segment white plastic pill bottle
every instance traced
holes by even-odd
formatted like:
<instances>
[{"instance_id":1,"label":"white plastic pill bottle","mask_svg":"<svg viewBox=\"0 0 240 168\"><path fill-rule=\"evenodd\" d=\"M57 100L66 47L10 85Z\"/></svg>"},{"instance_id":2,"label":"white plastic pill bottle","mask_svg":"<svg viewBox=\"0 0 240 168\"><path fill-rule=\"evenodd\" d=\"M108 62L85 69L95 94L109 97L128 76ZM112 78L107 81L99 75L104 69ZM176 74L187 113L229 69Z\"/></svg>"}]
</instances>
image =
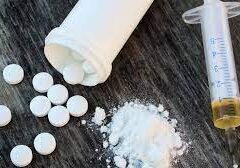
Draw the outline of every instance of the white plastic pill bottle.
<instances>
[{"instance_id":1,"label":"white plastic pill bottle","mask_svg":"<svg viewBox=\"0 0 240 168\"><path fill-rule=\"evenodd\" d=\"M87 86L94 86L105 81L110 74L112 67L112 63L115 58L150 6L154 0L80 0L75 6L60 26L52 30L46 38L44 52L49 62L61 73L62 73L67 66L77 63L83 70L84 76L80 84Z\"/></svg>"}]
</instances>

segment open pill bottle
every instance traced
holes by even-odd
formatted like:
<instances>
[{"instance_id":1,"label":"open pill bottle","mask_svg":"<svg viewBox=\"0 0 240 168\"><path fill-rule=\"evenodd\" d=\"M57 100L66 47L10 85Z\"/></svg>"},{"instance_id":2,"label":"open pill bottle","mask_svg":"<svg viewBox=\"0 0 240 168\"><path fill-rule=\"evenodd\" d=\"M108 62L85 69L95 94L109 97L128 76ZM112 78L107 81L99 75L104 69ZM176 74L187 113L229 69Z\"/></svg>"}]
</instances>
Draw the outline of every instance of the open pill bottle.
<instances>
[{"instance_id":1,"label":"open pill bottle","mask_svg":"<svg viewBox=\"0 0 240 168\"><path fill-rule=\"evenodd\" d=\"M44 51L46 57L53 67L63 74L65 68L75 64L74 67L79 66L78 71L76 72L81 72L79 68L83 69L82 73L79 75L82 82L78 81L78 83L86 86L94 86L105 81L111 73L112 65L113 61L124 45L154 0L116 0L118 1L110 0L80 0L75 6L60 26L52 30L46 38ZM73 73L75 79L77 75Z\"/></svg>"}]
</instances>

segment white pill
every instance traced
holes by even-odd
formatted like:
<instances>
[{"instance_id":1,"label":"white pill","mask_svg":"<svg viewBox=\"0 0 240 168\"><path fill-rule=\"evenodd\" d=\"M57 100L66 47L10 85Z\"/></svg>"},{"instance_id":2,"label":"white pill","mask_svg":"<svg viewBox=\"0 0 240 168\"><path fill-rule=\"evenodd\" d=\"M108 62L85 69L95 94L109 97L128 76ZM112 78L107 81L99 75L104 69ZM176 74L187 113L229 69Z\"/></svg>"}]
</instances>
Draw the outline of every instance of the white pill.
<instances>
[{"instance_id":1,"label":"white pill","mask_svg":"<svg viewBox=\"0 0 240 168\"><path fill-rule=\"evenodd\" d=\"M88 74L84 76L84 79L81 84L88 86L96 86L99 82L99 74L94 73L92 74Z\"/></svg>"},{"instance_id":2,"label":"white pill","mask_svg":"<svg viewBox=\"0 0 240 168\"><path fill-rule=\"evenodd\" d=\"M54 137L54 136L49 133L42 133L38 135L37 135L35 139L34 140L34 146L37 152L42 155L48 155L50 154L55 150L56 146L56 141Z\"/></svg>"},{"instance_id":3,"label":"white pill","mask_svg":"<svg viewBox=\"0 0 240 168\"><path fill-rule=\"evenodd\" d=\"M63 77L66 82L73 85L78 84L80 84L84 78L84 72L82 68L81 64L75 63L73 64L71 64L67 66L63 69Z\"/></svg>"},{"instance_id":4,"label":"white pill","mask_svg":"<svg viewBox=\"0 0 240 168\"><path fill-rule=\"evenodd\" d=\"M37 117L42 117L46 116L51 108L51 103L49 99L45 96L38 96L34 98L33 98L31 102L30 103L30 109L33 114Z\"/></svg>"},{"instance_id":5,"label":"white pill","mask_svg":"<svg viewBox=\"0 0 240 168\"><path fill-rule=\"evenodd\" d=\"M92 64L87 61L85 61L82 66L83 69L85 73L92 74L90 73L95 73L95 68L91 65Z\"/></svg>"},{"instance_id":6,"label":"white pill","mask_svg":"<svg viewBox=\"0 0 240 168\"><path fill-rule=\"evenodd\" d=\"M51 102L55 105L59 105L63 104L67 101L68 97L68 91L66 87L60 84L56 84L49 88L48 93L47 91L47 96Z\"/></svg>"},{"instance_id":7,"label":"white pill","mask_svg":"<svg viewBox=\"0 0 240 168\"><path fill-rule=\"evenodd\" d=\"M12 149L10 154L10 158L13 164L18 167L24 167L30 164L32 160L33 156L31 149L27 146L23 145L20 145L16 146Z\"/></svg>"},{"instance_id":8,"label":"white pill","mask_svg":"<svg viewBox=\"0 0 240 168\"><path fill-rule=\"evenodd\" d=\"M20 83L23 80L24 76L24 72L21 66L20 66L16 64L11 64L7 66L6 66L4 70L3 71L3 77L6 82L13 85L16 84Z\"/></svg>"},{"instance_id":9,"label":"white pill","mask_svg":"<svg viewBox=\"0 0 240 168\"><path fill-rule=\"evenodd\" d=\"M53 78L50 74L45 72L40 72L42 73L37 73L39 74L35 75L32 81L33 86L36 91L42 93L46 93L48 90L53 84L54 83Z\"/></svg>"},{"instance_id":10,"label":"white pill","mask_svg":"<svg viewBox=\"0 0 240 168\"><path fill-rule=\"evenodd\" d=\"M82 116L87 112L88 108L88 104L87 100L84 97L78 95L71 97L67 102L67 108L70 114L75 117L79 117Z\"/></svg>"},{"instance_id":11,"label":"white pill","mask_svg":"<svg viewBox=\"0 0 240 168\"><path fill-rule=\"evenodd\" d=\"M11 120L12 117L11 112L9 108L3 105L0 105L0 127L6 126Z\"/></svg>"},{"instance_id":12,"label":"white pill","mask_svg":"<svg viewBox=\"0 0 240 168\"><path fill-rule=\"evenodd\" d=\"M70 118L70 115L66 107L62 106L56 106L52 108L51 108L48 114L48 119L51 124L56 127L61 127L67 124Z\"/></svg>"}]
</instances>

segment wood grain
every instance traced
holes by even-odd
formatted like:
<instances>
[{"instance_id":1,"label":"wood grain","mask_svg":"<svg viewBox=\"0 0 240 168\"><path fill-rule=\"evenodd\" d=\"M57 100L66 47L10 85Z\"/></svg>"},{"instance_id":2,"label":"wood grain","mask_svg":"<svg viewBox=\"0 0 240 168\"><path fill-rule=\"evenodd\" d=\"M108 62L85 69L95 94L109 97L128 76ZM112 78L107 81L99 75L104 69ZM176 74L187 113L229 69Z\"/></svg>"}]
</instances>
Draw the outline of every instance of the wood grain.
<instances>
[{"instance_id":1,"label":"wood grain","mask_svg":"<svg viewBox=\"0 0 240 168\"><path fill-rule=\"evenodd\" d=\"M224 140L224 134L213 126L211 118L210 102L201 35L200 25L186 25L182 20L181 15L187 10L201 4L201 1L193 0L156 0L139 25L113 64L113 70L109 79L105 83L95 87L71 86L64 82L61 75L52 68L45 58L43 52L44 40L49 31L61 23L78 0L0 0L0 73L8 63L17 63L24 67L25 73L24 81L16 86L11 86L5 83L0 74L0 104L5 104L11 108L14 117L9 125L0 129L0 168L9 168L14 167L11 163L9 156L11 149L18 144L25 144L33 148L33 141L35 136L44 131L52 133L57 138L57 150L49 156L41 156L34 151L34 159L29 167L38 168L99 168L106 167L105 158L102 147L102 140L99 133L79 124L80 120L72 118L68 125L59 129L52 127L46 118L34 118L29 109L29 103L32 98L39 94L32 89L31 80L35 74L42 71L46 71L52 74L56 83L61 83L68 87L71 95L80 94L86 97L90 103L89 113L81 119L87 120L92 117L95 107L99 106L109 109L126 101L137 98L144 102L162 103L170 112L171 117L176 118L179 122L179 129L183 134L184 139L193 142L189 152L179 159L178 163L173 163L173 167L180 168L231 168L231 159ZM231 27L238 74L240 74L240 28L240 17L231 20ZM99 153L94 152L96 148L100 149ZM102 155L102 161L97 158Z\"/></svg>"}]
</instances>

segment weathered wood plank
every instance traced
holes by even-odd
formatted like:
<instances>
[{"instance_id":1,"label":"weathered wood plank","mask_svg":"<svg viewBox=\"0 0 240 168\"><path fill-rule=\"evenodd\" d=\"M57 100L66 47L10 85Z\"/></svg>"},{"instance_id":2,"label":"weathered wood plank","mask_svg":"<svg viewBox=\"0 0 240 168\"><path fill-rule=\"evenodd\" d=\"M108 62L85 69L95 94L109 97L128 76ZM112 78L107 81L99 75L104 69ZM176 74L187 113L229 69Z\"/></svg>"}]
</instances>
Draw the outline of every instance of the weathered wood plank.
<instances>
[{"instance_id":1,"label":"weathered wood plank","mask_svg":"<svg viewBox=\"0 0 240 168\"><path fill-rule=\"evenodd\" d=\"M106 166L104 161L99 161L95 152L95 148L101 148L102 142L97 133L84 126L79 126L79 119L71 119L70 123L64 128L56 129L49 124L46 118L40 119L36 118L30 113L29 106L30 99L39 94L32 89L31 80L36 72L47 71L53 75L56 83L62 83L68 87L71 95L80 94L86 97L89 101L90 106L89 113L82 118L87 119L91 117L96 106L101 106L108 109L117 104L135 98L151 102L164 104L170 110L170 115L178 120L180 124L179 129L185 133L185 138L192 141L192 147L188 154L184 155L174 166L180 168L216 168L220 167L229 168L232 164L221 131L214 128L211 119L210 102L200 29L200 25L187 25L180 19L183 12L200 4L198 0L156 0L113 64L113 70L111 76L105 83L95 87L71 86L65 83L62 78L49 64L45 58L43 53L44 39L50 30L60 24L76 2L76 0L0 0L0 73L8 63L19 63L25 69L25 80L17 86L10 86L3 81L2 75L0 75L0 104L7 104L13 112L13 120L8 126L0 129L0 168L6 168L13 167L9 158L9 154L13 146L20 144L29 145L33 150L33 138L42 131L48 131L54 134L58 143L57 149L51 156L40 156L34 150L34 160L30 166L35 168L46 167L57 168L64 167L100 168ZM236 64L240 65L240 57L236 54L240 53L240 29L240 17L231 21L234 49L236 56ZM240 75L240 66L236 67Z\"/></svg>"}]
</instances>

